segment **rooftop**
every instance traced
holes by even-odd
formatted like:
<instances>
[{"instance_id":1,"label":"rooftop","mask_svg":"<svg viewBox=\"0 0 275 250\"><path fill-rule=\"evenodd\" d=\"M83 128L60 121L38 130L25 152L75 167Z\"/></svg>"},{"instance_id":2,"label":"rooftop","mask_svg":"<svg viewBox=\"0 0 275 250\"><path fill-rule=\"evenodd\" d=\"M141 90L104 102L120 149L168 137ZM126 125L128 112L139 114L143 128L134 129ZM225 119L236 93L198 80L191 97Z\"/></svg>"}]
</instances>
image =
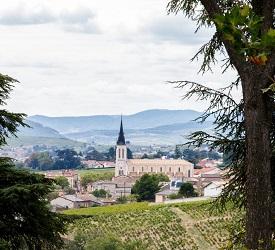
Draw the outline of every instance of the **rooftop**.
<instances>
[{"instance_id":1,"label":"rooftop","mask_svg":"<svg viewBox=\"0 0 275 250\"><path fill-rule=\"evenodd\" d=\"M132 164L138 164L149 165L153 164L158 165L193 165L193 164L185 160L181 159L131 159L127 161L129 162L127 163Z\"/></svg>"}]
</instances>

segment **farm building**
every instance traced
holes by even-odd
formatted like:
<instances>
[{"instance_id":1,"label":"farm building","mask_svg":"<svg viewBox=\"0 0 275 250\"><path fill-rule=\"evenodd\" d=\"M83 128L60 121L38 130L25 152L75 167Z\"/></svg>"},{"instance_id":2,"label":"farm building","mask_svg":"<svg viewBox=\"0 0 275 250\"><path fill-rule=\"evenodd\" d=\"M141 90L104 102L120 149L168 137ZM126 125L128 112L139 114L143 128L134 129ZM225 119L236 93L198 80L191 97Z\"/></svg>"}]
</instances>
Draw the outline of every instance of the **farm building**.
<instances>
[{"instance_id":1,"label":"farm building","mask_svg":"<svg viewBox=\"0 0 275 250\"><path fill-rule=\"evenodd\" d=\"M203 190L204 196L209 197L218 197L221 193L223 188L226 183L227 182L220 180L222 181L213 181L206 185Z\"/></svg>"}]
</instances>

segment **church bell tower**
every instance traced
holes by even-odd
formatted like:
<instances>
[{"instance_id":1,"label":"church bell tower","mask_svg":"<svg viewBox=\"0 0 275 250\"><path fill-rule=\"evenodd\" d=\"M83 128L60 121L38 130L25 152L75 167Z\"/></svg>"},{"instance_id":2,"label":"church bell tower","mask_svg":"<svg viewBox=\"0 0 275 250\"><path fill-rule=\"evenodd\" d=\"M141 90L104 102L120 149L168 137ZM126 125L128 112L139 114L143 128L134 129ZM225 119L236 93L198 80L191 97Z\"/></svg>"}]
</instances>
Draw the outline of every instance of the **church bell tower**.
<instances>
[{"instance_id":1,"label":"church bell tower","mask_svg":"<svg viewBox=\"0 0 275 250\"><path fill-rule=\"evenodd\" d=\"M123 128L122 118L121 117L121 121L119 134L116 147L116 159L115 174L116 178L118 176L126 176L128 175L127 156L127 147L125 141L124 133Z\"/></svg>"}]
</instances>

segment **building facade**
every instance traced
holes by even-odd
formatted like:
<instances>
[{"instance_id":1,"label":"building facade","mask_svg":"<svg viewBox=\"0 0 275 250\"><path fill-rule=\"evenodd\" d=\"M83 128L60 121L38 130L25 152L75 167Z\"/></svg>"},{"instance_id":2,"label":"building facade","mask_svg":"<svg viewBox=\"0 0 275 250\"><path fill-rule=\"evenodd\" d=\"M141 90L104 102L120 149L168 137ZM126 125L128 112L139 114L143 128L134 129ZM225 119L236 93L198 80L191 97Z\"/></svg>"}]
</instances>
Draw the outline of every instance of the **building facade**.
<instances>
[{"instance_id":1,"label":"building facade","mask_svg":"<svg viewBox=\"0 0 275 250\"><path fill-rule=\"evenodd\" d=\"M74 189L79 189L79 177L77 173L73 170L62 170L64 171L55 172L57 171L52 171L45 173L46 178L54 179L58 177L64 177L68 180L69 184L70 187Z\"/></svg>"},{"instance_id":2,"label":"building facade","mask_svg":"<svg viewBox=\"0 0 275 250\"><path fill-rule=\"evenodd\" d=\"M140 176L146 173L161 173L167 175L170 179L177 178L188 178L193 177L194 171L194 165L188 161L180 159L176 160L170 159L127 159L127 146L126 146L122 120L121 119L120 129L116 147L116 156L115 175L116 177L121 176Z\"/></svg>"}]
</instances>

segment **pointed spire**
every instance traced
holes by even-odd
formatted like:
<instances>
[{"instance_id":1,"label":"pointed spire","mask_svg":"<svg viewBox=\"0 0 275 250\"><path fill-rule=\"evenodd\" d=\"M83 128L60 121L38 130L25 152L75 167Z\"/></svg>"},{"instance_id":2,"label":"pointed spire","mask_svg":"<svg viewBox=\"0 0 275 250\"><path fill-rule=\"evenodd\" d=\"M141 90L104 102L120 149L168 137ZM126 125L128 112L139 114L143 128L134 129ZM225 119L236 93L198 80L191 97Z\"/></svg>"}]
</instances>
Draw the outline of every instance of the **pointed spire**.
<instances>
[{"instance_id":1,"label":"pointed spire","mask_svg":"<svg viewBox=\"0 0 275 250\"><path fill-rule=\"evenodd\" d=\"M122 114L121 116L121 120L120 129L119 136L117 141L117 145L125 145L125 140L123 128L122 118Z\"/></svg>"}]
</instances>

